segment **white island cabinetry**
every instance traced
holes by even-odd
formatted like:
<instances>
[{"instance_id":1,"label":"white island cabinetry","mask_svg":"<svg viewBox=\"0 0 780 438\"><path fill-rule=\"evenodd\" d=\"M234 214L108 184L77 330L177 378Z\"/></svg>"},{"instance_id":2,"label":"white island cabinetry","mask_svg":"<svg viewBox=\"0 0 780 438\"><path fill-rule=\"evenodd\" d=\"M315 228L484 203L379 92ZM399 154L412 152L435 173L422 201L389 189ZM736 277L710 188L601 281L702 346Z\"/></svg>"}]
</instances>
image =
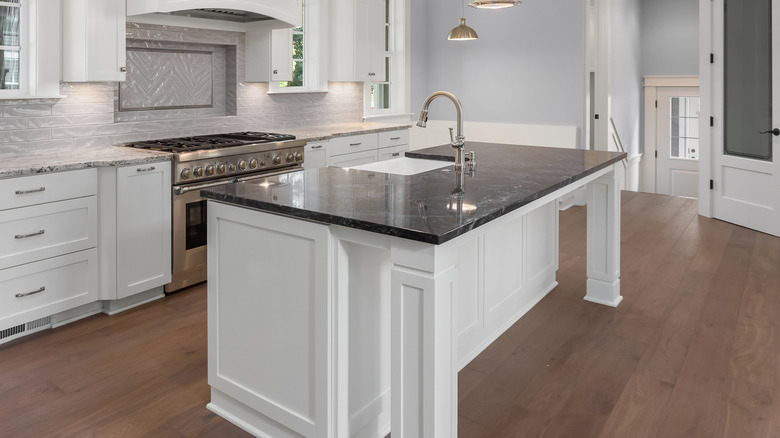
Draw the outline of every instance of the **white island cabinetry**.
<instances>
[{"instance_id":1,"label":"white island cabinetry","mask_svg":"<svg viewBox=\"0 0 780 438\"><path fill-rule=\"evenodd\" d=\"M74 171L37 175L0 180L0 335L0 343L17 334L27 334L39 327L48 328L51 324L53 315L98 300L97 237L97 173L94 168Z\"/></svg>"},{"instance_id":2,"label":"white island cabinetry","mask_svg":"<svg viewBox=\"0 0 780 438\"><path fill-rule=\"evenodd\" d=\"M146 291L154 296L161 296L161 287L171 280L171 177L170 162L164 161L131 166L101 169L101 300L121 300Z\"/></svg>"}]
</instances>

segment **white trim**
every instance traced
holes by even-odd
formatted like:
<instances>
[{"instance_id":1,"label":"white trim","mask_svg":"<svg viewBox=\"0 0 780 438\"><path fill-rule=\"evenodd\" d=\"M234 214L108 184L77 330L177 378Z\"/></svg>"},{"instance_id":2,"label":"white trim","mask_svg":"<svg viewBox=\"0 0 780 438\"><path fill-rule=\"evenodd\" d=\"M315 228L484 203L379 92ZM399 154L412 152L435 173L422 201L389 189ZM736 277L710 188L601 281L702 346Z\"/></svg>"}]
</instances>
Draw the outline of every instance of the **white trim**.
<instances>
[{"instance_id":1,"label":"white trim","mask_svg":"<svg viewBox=\"0 0 780 438\"><path fill-rule=\"evenodd\" d=\"M706 129L709 125L709 120L714 111L713 96L713 72L709 54L713 52L713 9L711 0L699 0L699 66L700 88L700 141L698 213L703 216L712 217L712 195L709 185L712 173L712 156L715 152L717 144L713 140L713 129L720 133L719 128Z\"/></svg>"},{"instance_id":2,"label":"white trim","mask_svg":"<svg viewBox=\"0 0 780 438\"><path fill-rule=\"evenodd\" d=\"M699 75L671 75L667 76L644 76L644 87L699 87Z\"/></svg>"}]
</instances>

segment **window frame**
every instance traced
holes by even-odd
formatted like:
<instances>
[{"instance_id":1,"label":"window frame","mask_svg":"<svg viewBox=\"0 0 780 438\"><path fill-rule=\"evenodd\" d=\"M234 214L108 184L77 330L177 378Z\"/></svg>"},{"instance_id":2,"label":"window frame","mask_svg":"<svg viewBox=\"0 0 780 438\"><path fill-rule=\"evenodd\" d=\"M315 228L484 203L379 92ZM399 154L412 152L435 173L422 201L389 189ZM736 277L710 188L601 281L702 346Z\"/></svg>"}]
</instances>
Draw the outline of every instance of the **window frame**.
<instances>
[{"instance_id":1,"label":"window frame","mask_svg":"<svg viewBox=\"0 0 780 438\"><path fill-rule=\"evenodd\" d=\"M406 57L409 52L408 48L409 44L407 32L404 23L409 7L409 0L387 0L387 11L385 19L386 33L386 48L384 56L389 65L387 69L385 81L365 81L363 89L364 99L364 120L388 118L402 116L408 116L408 78L406 77L408 70ZM388 108L371 109L371 86L377 84L387 84L390 88L389 98L391 103Z\"/></svg>"}]
</instances>

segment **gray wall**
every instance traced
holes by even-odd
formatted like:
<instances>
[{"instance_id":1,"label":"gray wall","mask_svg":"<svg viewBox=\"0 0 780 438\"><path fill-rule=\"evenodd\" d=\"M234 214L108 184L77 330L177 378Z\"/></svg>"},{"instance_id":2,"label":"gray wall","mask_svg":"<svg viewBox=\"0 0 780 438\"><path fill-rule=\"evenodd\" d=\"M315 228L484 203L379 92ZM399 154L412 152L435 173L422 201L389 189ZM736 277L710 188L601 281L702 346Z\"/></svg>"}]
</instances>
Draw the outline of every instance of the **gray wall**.
<instances>
[{"instance_id":1,"label":"gray wall","mask_svg":"<svg viewBox=\"0 0 780 438\"><path fill-rule=\"evenodd\" d=\"M641 115L641 105L643 93L641 63L640 22L640 0L617 0L612 2L610 11L611 33L610 97L611 101L611 112L619 135L627 153L631 156L640 152Z\"/></svg>"},{"instance_id":2,"label":"gray wall","mask_svg":"<svg viewBox=\"0 0 780 438\"><path fill-rule=\"evenodd\" d=\"M495 11L466 8L465 15L468 25L476 30L479 40L459 42L446 40L447 33L457 25L461 12L460 3L452 0L412 0L411 110L417 112L427 94L440 89L454 92L464 105L464 120L488 122L577 126L581 136L584 114L585 0L528 1L509 9ZM449 104L437 101L432 105L430 119L454 119L454 111Z\"/></svg>"},{"instance_id":3,"label":"gray wall","mask_svg":"<svg viewBox=\"0 0 780 438\"><path fill-rule=\"evenodd\" d=\"M641 37L642 71L643 75L698 75L698 20L699 4L698 0L653 0L641 2Z\"/></svg>"}]
</instances>

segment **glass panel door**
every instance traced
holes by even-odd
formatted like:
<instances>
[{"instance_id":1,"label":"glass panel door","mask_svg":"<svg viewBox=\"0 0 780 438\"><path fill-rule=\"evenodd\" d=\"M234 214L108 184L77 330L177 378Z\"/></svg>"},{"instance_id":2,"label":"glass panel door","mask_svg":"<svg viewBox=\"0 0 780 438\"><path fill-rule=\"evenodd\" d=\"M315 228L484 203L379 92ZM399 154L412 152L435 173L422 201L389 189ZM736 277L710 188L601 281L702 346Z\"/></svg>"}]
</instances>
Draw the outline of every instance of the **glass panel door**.
<instances>
[{"instance_id":1,"label":"glass panel door","mask_svg":"<svg viewBox=\"0 0 780 438\"><path fill-rule=\"evenodd\" d=\"M770 0L725 0L724 43L724 92L724 154L771 161L772 157L772 135L758 133L773 129L772 122L772 9Z\"/></svg>"},{"instance_id":2,"label":"glass panel door","mask_svg":"<svg viewBox=\"0 0 780 438\"><path fill-rule=\"evenodd\" d=\"M18 90L20 85L20 50L21 46L20 35L20 7L19 0L10 0L8 1L0 1L0 89L14 90Z\"/></svg>"}]
</instances>

